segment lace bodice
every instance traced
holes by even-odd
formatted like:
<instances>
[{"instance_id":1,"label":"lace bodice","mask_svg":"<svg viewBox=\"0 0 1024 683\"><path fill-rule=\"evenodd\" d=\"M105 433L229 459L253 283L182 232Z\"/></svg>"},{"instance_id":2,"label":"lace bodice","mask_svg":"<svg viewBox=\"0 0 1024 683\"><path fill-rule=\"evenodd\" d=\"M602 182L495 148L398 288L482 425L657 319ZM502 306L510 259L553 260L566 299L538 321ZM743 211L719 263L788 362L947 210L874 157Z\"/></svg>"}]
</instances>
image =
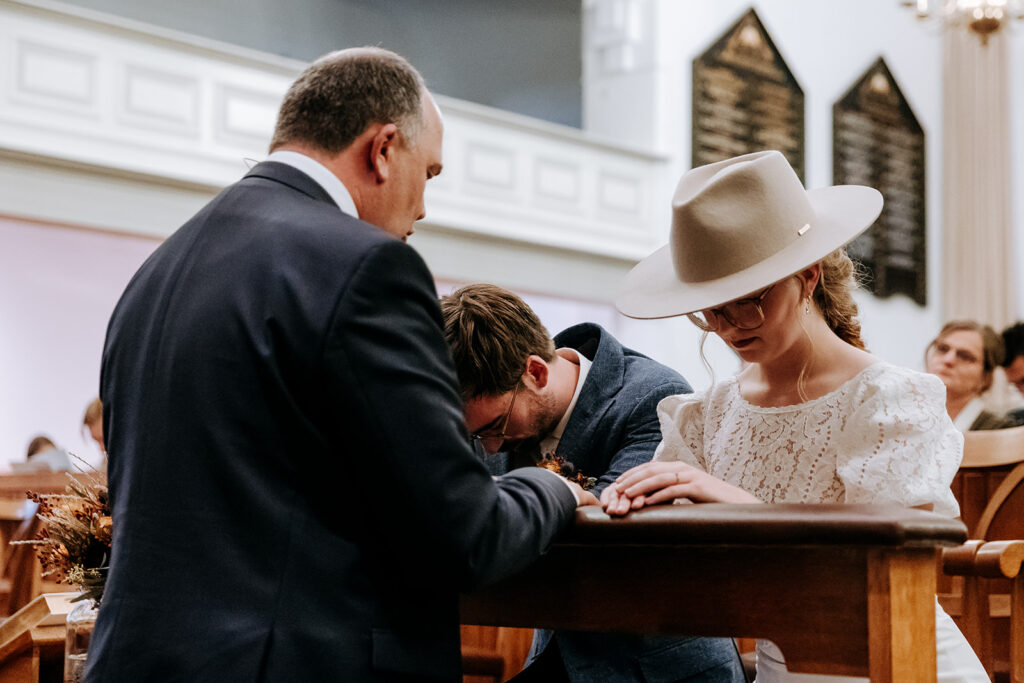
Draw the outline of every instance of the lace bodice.
<instances>
[{"instance_id":1,"label":"lace bodice","mask_svg":"<svg viewBox=\"0 0 1024 683\"><path fill-rule=\"evenodd\" d=\"M655 460L682 460L745 490L767 503L895 503L910 507L931 503L935 512L952 517L958 516L958 507L949 487L962 458L963 439L945 412L945 387L936 377L880 362L869 366L830 393L810 401L787 407L757 407L742 399L736 377L717 383L705 392L665 397L657 406L664 439L656 451Z\"/></svg>"}]
</instances>

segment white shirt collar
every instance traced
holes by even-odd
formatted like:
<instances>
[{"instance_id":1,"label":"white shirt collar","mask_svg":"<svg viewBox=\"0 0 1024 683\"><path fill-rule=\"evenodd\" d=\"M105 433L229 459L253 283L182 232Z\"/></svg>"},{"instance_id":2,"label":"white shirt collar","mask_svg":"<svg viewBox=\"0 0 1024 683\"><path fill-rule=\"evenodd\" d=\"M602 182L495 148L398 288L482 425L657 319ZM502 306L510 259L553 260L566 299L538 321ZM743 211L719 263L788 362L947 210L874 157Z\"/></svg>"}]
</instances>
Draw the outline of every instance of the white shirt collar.
<instances>
[{"instance_id":1,"label":"white shirt collar","mask_svg":"<svg viewBox=\"0 0 1024 683\"><path fill-rule=\"evenodd\" d=\"M579 374L572 399L561 419L552 432L540 442L541 453L554 452L575 407L590 369L592 362L584 356L573 349L557 349L556 353L564 351L576 356L579 367Z\"/></svg>"},{"instance_id":2,"label":"white shirt collar","mask_svg":"<svg viewBox=\"0 0 1024 683\"><path fill-rule=\"evenodd\" d=\"M349 192L340 179L324 166L315 160L303 154L292 151L279 150L270 154L265 160L286 164L302 172L311 178L326 192L342 211L357 218L359 217L356 206Z\"/></svg>"},{"instance_id":3,"label":"white shirt collar","mask_svg":"<svg viewBox=\"0 0 1024 683\"><path fill-rule=\"evenodd\" d=\"M984 409L984 402L979 396L970 400L960 412L953 421L956 428L962 432L966 432Z\"/></svg>"}]
</instances>

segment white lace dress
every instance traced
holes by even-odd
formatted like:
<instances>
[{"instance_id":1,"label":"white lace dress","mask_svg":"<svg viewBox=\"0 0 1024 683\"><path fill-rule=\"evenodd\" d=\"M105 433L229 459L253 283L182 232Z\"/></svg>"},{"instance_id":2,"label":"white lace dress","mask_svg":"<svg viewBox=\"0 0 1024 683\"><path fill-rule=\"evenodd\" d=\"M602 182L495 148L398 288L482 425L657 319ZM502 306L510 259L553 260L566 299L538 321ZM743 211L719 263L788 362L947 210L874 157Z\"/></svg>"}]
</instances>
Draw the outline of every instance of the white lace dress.
<instances>
[{"instance_id":1,"label":"white lace dress","mask_svg":"<svg viewBox=\"0 0 1024 683\"><path fill-rule=\"evenodd\" d=\"M766 503L894 503L909 507L931 503L936 513L955 518L959 509L949 487L962 459L963 438L945 411L945 387L937 377L879 362L871 365L827 395L797 405L782 407L755 407L741 397L736 377L717 383L705 392L665 397L658 406L663 439L653 459L686 462L747 491ZM989 681L979 661L951 619L936 605L939 681ZM757 641L758 683L858 680L854 678L790 674L786 671L780 651L769 641Z\"/></svg>"}]
</instances>

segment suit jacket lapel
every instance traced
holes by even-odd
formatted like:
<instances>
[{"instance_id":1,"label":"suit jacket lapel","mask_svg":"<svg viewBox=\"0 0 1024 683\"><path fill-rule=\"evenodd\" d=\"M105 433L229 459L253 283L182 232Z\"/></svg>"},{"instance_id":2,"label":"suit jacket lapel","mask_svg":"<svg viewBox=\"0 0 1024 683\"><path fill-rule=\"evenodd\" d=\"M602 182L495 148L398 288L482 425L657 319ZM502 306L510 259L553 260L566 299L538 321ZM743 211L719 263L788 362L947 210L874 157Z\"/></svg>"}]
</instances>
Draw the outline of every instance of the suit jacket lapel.
<instances>
[{"instance_id":1,"label":"suit jacket lapel","mask_svg":"<svg viewBox=\"0 0 1024 683\"><path fill-rule=\"evenodd\" d=\"M575 463L588 477L594 474L585 470L587 457L595 447L592 441L594 427L607 411L622 385L625 368L621 346L599 326L591 324L582 324L566 330L555 338L556 345L577 348L587 339L574 332L589 332L589 337L598 336L599 342L590 369L573 412L558 444L557 455Z\"/></svg>"}]
</instances>

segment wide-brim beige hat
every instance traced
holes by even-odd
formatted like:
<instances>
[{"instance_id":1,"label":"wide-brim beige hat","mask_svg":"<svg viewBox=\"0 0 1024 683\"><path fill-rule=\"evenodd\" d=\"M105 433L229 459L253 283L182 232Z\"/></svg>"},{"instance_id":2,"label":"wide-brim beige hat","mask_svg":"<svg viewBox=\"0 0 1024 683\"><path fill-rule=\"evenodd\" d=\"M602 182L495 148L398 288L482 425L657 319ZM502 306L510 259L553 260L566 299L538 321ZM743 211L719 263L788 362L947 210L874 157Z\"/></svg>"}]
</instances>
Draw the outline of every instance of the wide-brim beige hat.
<instances>
[{"instance_id":1,"label":"wide-brim beige hat","mask_svg":"<svg viewBox=\"0 0 1024 683\"><path fill-rule=\"evenodd\" d=\"M882 211L882 195L874 188L852 185L806 190L784 156L776 150L748 154L690 170L682 176L673 197L673 218L669 243L633 267L615 306L626 316L646 319L676 316L719 306L757 291L813 265L869 227Z\"/></svg>"}]
</instances>

